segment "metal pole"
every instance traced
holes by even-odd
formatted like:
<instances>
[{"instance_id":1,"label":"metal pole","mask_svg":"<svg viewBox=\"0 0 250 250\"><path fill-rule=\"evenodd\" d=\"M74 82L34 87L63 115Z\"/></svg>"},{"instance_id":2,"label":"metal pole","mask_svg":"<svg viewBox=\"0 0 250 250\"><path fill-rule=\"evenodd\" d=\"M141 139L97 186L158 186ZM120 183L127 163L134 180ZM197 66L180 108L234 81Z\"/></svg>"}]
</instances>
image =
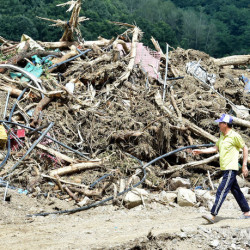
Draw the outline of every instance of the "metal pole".
<instances>
[{"instance_id":1,"label":"metal pole","mask_svg":"<svg viewBox=\"0 0 250 250\"><path fill-rule=\"evenodd\" d=\"M8 102L9 102L10 91L8 91L7 98L6 99L6 103L3 116L3 119L5 119L7 111Z\"/></svg>"},{"instance_id":2,"label":"metal pole","mask_svg":"<svg viewBox=\"0 0 250 250\"><path fill-rule=\"evenodd\" d=\"M82 52L81 53L81 54L75 56L64 61L53 65L48 68L49 69L53 69L51 68L57 67L63 64L73 60L77 58L82 56L88 52L92 50L93 49L88 49Z\"/></svg>"},{"instance_id":3,"label":"metal pole","mask_svg":"<svg viewBox=\"0 0 250 250\"><path fill-rule=\"evenodd\" d=\"M7 182L4 195L4 200L2 201L5 201L6 200L7 192L9 184L9 182Z\"/></svg>"},{"instance_id":4,"label":"metal pole","mask_svg":"<svg viewBox=\"0 0 250 250\"><path fill-rule=\"evenodd\" d=\"M168 56L169 46L167 43L166 52L166 61L165 76L164 82L163 97L163 103L165 101L166 89L167 76L168 70Z\"/></svg>"},{"instance_id":5,"label":"metal pole","mask_svg":"<svg viewBox=\"0 0 250 250\"><path fill-rule=\"evenodd\" d=\"M2 124L10 131L10 133L17 142L19 145L19 146L23 147L23 146L20 141L18 137L12 132L10 127L5 123ZM8 94L6 100L5 108L3 116L3 119L5 119L7 111L8 104L10 95L10 91L8 91Z\"/></svg>"},{"instance_id":6,"label":"metal pole","mask_svg":"<svg viewBox=\"0 0 250 250\"><path fill-rule=\"evenodd\" d=\"M41 140L45 137L48 132L52 127L54 124L55 123L51 122L47 129L43 132L41 136L36 140L28 150L24 156L14 165L8 173L10 174L12 172L19 166L22 162L31 152ZM5 176L6 177L9 175Z\"/></svg>"}]
</instances>

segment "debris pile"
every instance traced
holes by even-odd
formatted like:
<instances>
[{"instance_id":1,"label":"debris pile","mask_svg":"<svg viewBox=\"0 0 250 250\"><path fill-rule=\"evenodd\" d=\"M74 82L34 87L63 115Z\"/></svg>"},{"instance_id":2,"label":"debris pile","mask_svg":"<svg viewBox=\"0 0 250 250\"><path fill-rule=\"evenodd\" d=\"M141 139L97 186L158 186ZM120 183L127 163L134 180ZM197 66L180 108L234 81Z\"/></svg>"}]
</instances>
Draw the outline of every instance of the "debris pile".
<instances>
[{"instance_id":1,"label":"debris pile","mask_svg":"<svg viewBox=\"0 0 250 250\"><path fill-rule=\"evenodd\" d=\"M141 187L154 191L176 191L176 196L186 196L179 187L208 189L213 188L213 182L221 176L218 170L218 154L210 157L192 156L189 146L215 143L220 134L213 121L223 113L228 113L234 116L235 127L241 134L249 147L250 129L250 97L246 82L249 77L248 67L250 59L250 55L236 56L219 59L212 58L203 52L194 50L172 49L168 56L163 53L156 40L151 38L156 51L145 47L139 42L143 34L139 28L130 24L114 23L126 29L122 34L109 40L100 37L98 41L85 41L81 38L78 25L80 21L88 20L79 18L80 1L71 1L72 25L61 25L66 29L60 42L41 42L24 35L19 43L0 38L1 45L0 80L1 123L5 126L8 136L7 148L1 151L0 185L5 187L9 184L28 191L32 197L57 197L61 199L74 199L79 206L87 208L96 205L100 201L112 200L116 204L124 204L121 198L129 191L137 193L142 204L148 195ZM154 161L158 157L184 147L188 148ZM176 177L184 178L191 183L187 185L175 182ZM192 197L192 201L182 200L183 204L197 205L196 197ZM131 207L128 196L126 196L127 207ZM72 36L76 34L78 38L77 43ZM140 189L131 189L140 185ZM166 94L163 99L164 90Z\"/></svg>"}]
</instances>

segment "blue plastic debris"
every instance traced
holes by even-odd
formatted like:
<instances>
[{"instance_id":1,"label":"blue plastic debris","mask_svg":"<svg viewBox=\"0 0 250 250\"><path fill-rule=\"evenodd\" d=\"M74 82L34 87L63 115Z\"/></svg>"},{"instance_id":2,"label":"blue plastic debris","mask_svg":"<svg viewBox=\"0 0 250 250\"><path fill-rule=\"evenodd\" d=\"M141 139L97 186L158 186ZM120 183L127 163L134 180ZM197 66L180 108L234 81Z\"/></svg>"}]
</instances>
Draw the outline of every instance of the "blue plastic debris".
<instances>
[{"instance_id":1,"label":"blue plastic debris","mask_svg":"<svg viewBox=\"0 0 250 250\"><path fill-rule=\"evenodd\" d=\"M248 93L250 93L250 81L247 77L246 78L243 74L240 79L241 80L246 84L244 90Z\"/></svg>"},{"instance_id":2,"label":"blue plastic debris","mask_svg":"<svg viewBox=\"0 0 250 250\"><path fill-rule=\"evenodd\" d=\"M27 113L31 118L33 114L35 109L31 109L27 112Z\"/></svg>"},{"instance_id":3,"label":"blue plastic debris","mask_svg":"<svg viewBox=\"0 0 250 250\"><path fill-rule=\"evenodd\" d=\"M19 187L18 192L19 194L23 194L27 195L28 194L28 190L24 190L20 188Z\"/></svg>"},{"instance_id":4,"label":"blue plastic debris","mask_svg":"<svg viewBox=\"0 0 250 250\"><path fill-rule=\"evenodd\" d=\"M36 55L35 55L31 57L32 59L32 63L28 63L23 69L32 74L38 78L42 75L43 71L43 69L45 66L48 67L52 65L52 62L48 59L52 56L48 57L43 57L42 59L40 58ZM11 78L15 79L17 77L21 77L21 81L26 81L26 82L30 81L30 79L25 77L26 76L22 76L22 73L11 72L10 74Z\"/></svg>"},{"instance_id":5,"label":"blue plastic debris","mask_svg":"<svg viewBox=\"0 0 250 250\"><path fill-rule=\"evenodd\" d=\"M0 187L4 187L8 186L8 188L14 190L18 190L16 191L20 194L24 194L26 195L28 194L28 190L26 190L12 186L8 185L8 182L4 181L1 177L0 180Z\"/></svg>"},{"instance_id":6,"label":"blue plastic debris","mask_svg":"<svg viewBox=\"0 0 250 250\"><path fill-rule=\"evenodd\" d=\"M24 69L32 74L38 78L42 75L43 71L43 69L41 65L36 66L31 64L32 63L28 63L25 67ZM21 81L30 81L30 79L25 77L23 77L22 76Z\"/></svg>"}]
</instances>

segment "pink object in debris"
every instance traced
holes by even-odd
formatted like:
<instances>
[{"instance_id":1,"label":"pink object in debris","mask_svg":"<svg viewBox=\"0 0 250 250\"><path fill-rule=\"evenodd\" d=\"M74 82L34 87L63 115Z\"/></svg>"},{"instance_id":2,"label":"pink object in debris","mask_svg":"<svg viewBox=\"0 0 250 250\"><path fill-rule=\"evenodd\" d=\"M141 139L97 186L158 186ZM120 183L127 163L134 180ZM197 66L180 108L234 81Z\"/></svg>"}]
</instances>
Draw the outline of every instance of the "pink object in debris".
<instances>
[{"instance_id":1,"label":"pink object in debris","mask_svg":"<svg viewBox=\"0 0 250 250\"><path fill-rule=\"evenodd\" d=\"M47 145L53 142L51 139L45 137L40 143L43 145ZM47 136L50 136L50 133L47 133Z\"/></svg>"},{"instance_id":2,"label":"pink object in debris","mask_svg":"<svg viewBox=\"0 0 250 250\"><path fill-rule=\"evenodd\" d=\"M16 130L11 129L12 132L19 138L25 138L25 129L19 129L15 131ZM10 139L13 139L13 137L10 133Z\"/></svg>"},{"instance_id":3,"label":"pink object in debris","mask_svg":"<svg viewBox=\"0 0 250 250\"><path fill-rule=\"evenodd\" d=\"M146 73L147 71L148 75L148 76L153 78L158 79L158 74L160 59L160 53L149 48L143 45L143 43L137 43L137 49L136 53L135 64L139 64ZM122 56L124 55L122 45L118 44L117 48L118 48L121 53L121 57ZM127 47L129 48L131 47L131 43L126 43Z\"/></svg>"},{"instance_id":4,"label":"pink object in debris","mask_svg":"<svg viewBox=\"0 0 250 250\"><path fill-rule=\"evenodd\" d=\"M25 138L25 129L18 129L16 134L18 138Z\"/></svg>"},{"instance_id":5,"label":"pink object in debris","mask_svg":"<svg viewBox=\"0 0 250 250\"><path fill-rule=\"evenodd\" d=\"M25 138L25 129L21 129L15 130L11 129L11 130L16 136L17 137L20 139ZM19 149L19 145L14 137L10 134L11 143L11 147L12 151L17 151ZM20 140L21 144L23 143L22 140Z\"/></svg>"}]
</instances>

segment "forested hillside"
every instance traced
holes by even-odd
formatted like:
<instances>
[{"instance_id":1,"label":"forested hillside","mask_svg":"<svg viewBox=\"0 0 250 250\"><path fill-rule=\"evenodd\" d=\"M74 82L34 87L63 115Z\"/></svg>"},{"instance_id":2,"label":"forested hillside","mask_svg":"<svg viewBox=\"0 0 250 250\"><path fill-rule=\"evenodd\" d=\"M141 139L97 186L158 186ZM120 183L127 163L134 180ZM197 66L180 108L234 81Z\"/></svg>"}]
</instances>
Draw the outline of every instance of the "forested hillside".
<instances>
[{"instance_id":1,"label":"forested hillside","mask_svg":"<svg viewBox=\"0 0 250 250\"><path fill-rule=\"evenodd\" d=\"M114 21L135 23L141 28L144 33L144 43L151 46L150 41L151 36L158 40L163 50L165 50L165 41L175 47L180 46L185 49L192 48L207 52L211 55L217 57L234 54L245 54L250 52L249 43L250 27L249 14L250 5L248 0L212 0L208 1L202 0L174 0L172 1L162 0L84 0L82 6L81 15L91 19L83 23L81 28L83 36L85 40L95 39L99 36L109 38L122 32L120 29L108 21ZM52 23L36 18L37 16L55 19L67 20L69 14L66 7L56 7L56 5L67 1L61 0L0 0L0 35L8 39L18 41L23 33L27 34L33 38L38 40L55 41L59 39L62 33L60 28L48 26Z\"/></svg>"}]
</instances>

